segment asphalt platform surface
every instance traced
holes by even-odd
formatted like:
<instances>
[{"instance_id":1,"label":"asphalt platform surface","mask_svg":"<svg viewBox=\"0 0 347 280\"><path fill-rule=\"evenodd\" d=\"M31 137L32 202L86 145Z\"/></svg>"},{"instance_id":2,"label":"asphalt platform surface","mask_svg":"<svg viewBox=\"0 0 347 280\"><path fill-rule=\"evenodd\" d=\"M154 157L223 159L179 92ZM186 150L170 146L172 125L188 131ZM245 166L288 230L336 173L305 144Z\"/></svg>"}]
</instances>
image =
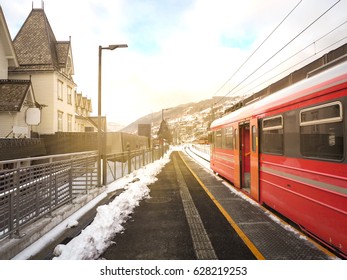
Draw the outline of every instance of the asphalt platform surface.
<instances>
[{"instance_id":1,"label":"asphalt platform surface","mask_svg":"<svg viewBox=\"0 0 347 280\"><path fill-rule=\"evenodd\" d=\"M112 260L168 260L177 259L181 260L208 259L236 259L240 260L255 259L255 257L218 209L188 169L176 151L171 154L171 161L166 165L158 176L158 180L153 184L149 186L151 198L141 201L140 205L136 208L130 220L126 222L124 232L114 237L114 244L103 253L101 258ZM182 197L186 190L182 190L182 184L187 187L191 197L187 206ZM198 213L200 222L195 223L196 213L193 212L193 219L189 210L193 202ZM176 173L178 167L180 175Z\"/></svg>"},{"instance_id":2,"label":"asphalt platform surface","mask_svg":"<svg viewBox=\"0 0 347 280\"><path fill-rule=\"evenodd\" d=\"M142 200L130 218L124 225L124 231L116 235L111 246L98 259L113 260L251 260L259 259L282 260L319 260L336 259L334 255L315 242L296 231L288 230L288 225L273 218L273 214L266 209L246 199L237 192L231 191L230 186L220 178L204 168L183 152L173 151L171 155L171 159L157 176L158 180L149 186L150 190L150 198ZM96 213L97 205L81 218L78 227L69 229L58 239L31 259L51 259L53 255L53 250L57 244L66 244L92 222ZM105 199L99 205L106 204L113 200L122 190Z\"/></svg>"}]
</instances>

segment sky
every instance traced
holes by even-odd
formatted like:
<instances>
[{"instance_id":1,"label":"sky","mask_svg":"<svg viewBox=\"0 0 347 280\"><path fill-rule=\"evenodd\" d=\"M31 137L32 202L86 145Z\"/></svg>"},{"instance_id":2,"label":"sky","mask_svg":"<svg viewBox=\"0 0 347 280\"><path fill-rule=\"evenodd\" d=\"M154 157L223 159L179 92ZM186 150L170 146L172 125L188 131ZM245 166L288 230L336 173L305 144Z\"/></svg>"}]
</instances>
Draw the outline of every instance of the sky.
<instances>
[{"instance_id":1,"label":"sky","mask_svg":"<svg viewBox=\"0 0 347 280\"><path fill-rule=\"evenodd\" d=\"M75 74L74 79L77 85L77 91L92 99L93 109L92 115L97 115L98 49L100 45L104 47L114 44L127 44L129 48L120 48L113 51L107 50L102 51L102 115L106 115L108 121L126 125L145 115L178 105L208 99L214 96L244 96L256 91L303 65L347 42L347 24L343 24L347 19L347 0L287 0L283 1L269 0L142 0L44 0L44 9L57 40L63 41L71 39ZM42 0L0 0L10 33L13 40L32 8L42 8ZM307 27L336 2L333 8L308 28ZM275 30L279 23L294 9L289 17ZM251 55L274 30L275 31L255 53ZM275 68L283 60L287 63ZM342 23L341 27L330 33L334 29ZM299 35L306 28L308 30Z\"/></svg>"}]
</instances>

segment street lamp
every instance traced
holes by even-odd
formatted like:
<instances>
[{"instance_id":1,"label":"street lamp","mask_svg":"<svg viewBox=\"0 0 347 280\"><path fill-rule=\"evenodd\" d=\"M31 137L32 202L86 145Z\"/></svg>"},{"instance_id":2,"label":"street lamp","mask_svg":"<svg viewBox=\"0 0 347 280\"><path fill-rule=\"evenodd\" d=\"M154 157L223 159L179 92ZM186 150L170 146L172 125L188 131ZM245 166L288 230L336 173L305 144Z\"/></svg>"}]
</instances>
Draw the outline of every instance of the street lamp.
<instances>
[{"instance_id":1,"label":"street lamp","mask_svg":"<svg viewBox=\"0 0 347 280\"><path fill-rule=\"evenodd\" d=\"M99 58L98 65L98 150L97 171L97 178L98 182L97 183L100 188L101 185L101 166L102 148L102 144L101 113L101 74L102 66L101 68L102 60L102 50L114 50L117 48L126 48L129 46L126 44L116 44L114 45L110 45L106 47L99 46L99 50L98 54ZM106 166L105 163L104 166Z\"/></svg>"}]
</instances>

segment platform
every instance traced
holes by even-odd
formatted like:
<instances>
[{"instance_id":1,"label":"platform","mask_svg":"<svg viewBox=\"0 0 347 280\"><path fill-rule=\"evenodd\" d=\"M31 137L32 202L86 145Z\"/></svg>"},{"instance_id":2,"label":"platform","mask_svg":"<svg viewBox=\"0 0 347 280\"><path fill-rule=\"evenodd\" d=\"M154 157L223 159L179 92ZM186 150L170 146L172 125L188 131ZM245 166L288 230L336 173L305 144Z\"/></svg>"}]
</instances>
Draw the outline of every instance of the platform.
<instances>
[{"instance_id":1,"label":"platform","mask_svg":"<svg viewBox=\"0 0 347 280\"><path fill-rule=\"evenodd\" d=\"M101 257L104 259L234 259L308 260L319 260L336 258L331 253L278 219L269 211L232 190L223 180L194 161L183 152L172 152L170 161L158 176L158 181L149 186L151 198L142 201L133 214L131 221L127 222L124 232L115 237L113 246L109 247Z\"/></svg>"}]
</instances>

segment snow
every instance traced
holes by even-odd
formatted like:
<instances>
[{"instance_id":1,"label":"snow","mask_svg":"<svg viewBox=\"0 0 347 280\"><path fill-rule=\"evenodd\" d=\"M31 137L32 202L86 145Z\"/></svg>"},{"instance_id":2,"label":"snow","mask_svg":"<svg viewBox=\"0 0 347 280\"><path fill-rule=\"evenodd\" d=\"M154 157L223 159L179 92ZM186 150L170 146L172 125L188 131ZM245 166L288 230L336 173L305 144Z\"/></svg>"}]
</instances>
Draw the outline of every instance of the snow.
<instances>
[{"instance_id":1,"label":"snow","mask_svg":"<svg viewBox=\"0 0 347 280\"><path fill-rule=\"evenodd\" d=\"M169 160L169 152L163 158L136 171L119 182L117 181L109 186L107 192L111 192L121 187L125 190L108 205L98 206L96 216L91 224L86 228L80 234L65 245L58 245L55 252L58 256L53 259L75 260L88 259L97 259L111 244L112 240L116 234L123 231L123 225L133 212L135 207L137 207L142 199L149 197L150 190L148 186L157 180L156 176Z\"/></svg>"},{"instance_id":2,"label":"snow","mask_svg":"<svg viewBox=\"0 0 347 280\"><path fill-rule=\"evenodd\" d=\"M12 259L27 259L36 254L64 230L77 225L77 220L85 213L93 207L110 193L122 188L124 191L111 202L107 205L98 206L96 216L92 223L66 245L61 244L56 247L54 251L56 260L74 260L97 259L107 247L111 245L112 240L115 235L123 231L123 226L141 200L149 197L150 190L147 186L157 181L156 177L162 169L170 160L170 155L173 149L170 149L162 158L137 170L126 176L108 185L104 192L59 225L36 242L17 255Z\"/></svg>"},{"instance_id":3,"label":"snow","mask_svg":"<svg viewBox=\"0 0 347 280\"><path fill-rule=\"evenodd\" d=\"M187 145L184 149L185 153L202 166L207 170L211 172L212 172L209 161L210 160L210 156L209 155L198 150L193 146L195 145Z\"/></svg>"}]
</instances>

